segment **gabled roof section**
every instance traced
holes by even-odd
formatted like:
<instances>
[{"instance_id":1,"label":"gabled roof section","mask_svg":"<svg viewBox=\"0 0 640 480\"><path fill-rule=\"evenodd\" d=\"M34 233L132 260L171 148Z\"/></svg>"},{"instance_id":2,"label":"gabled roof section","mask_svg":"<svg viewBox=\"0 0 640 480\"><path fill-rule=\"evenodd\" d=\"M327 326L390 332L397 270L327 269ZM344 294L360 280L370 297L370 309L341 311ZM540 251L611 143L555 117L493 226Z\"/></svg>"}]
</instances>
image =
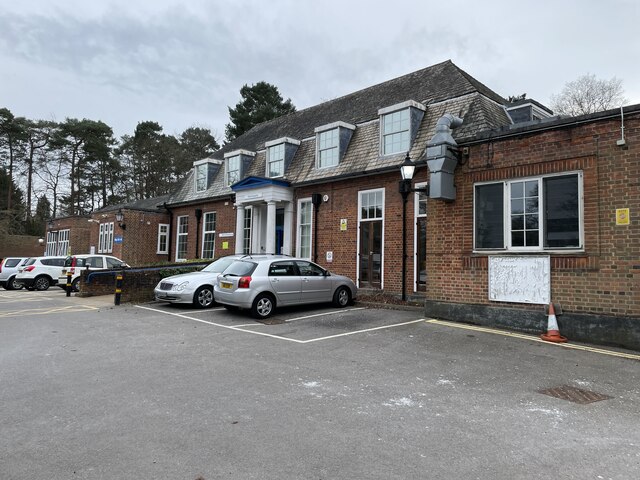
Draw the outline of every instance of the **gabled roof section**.
<instances>
[{"instance_id":1,"label":"gabled roof section","mask_svg":"<svg viewBox=\"0 0 640 480\"><path fill-rule=\"evenodd\" d=\"M231 188L234 192L237 191L245 190L267 186L272 186L272 185L284 187L289 187L290 183L286 181L262 177L250 176L238 182L231 186Z\"/></svg>"},{"instance_id":2,"label":"gabled roof section","mask_svg":"<svg viewBox=\"0 0 640 480\"><path fill-rule=\"evenodd\" d=\"M448 60L441 63L364 89L257 125L212 155L216 158L222 158L226 152L241 149L256 151L263 149L266 141L282 137L291 137L301 139L313 136L315 127L339 121L357 124L378 118L378 111L383 108L412 99L425 105L436 103L474 93L479 93L499 104L507 104L506 100L472 77Z\"/></svg>"}]
</instances>

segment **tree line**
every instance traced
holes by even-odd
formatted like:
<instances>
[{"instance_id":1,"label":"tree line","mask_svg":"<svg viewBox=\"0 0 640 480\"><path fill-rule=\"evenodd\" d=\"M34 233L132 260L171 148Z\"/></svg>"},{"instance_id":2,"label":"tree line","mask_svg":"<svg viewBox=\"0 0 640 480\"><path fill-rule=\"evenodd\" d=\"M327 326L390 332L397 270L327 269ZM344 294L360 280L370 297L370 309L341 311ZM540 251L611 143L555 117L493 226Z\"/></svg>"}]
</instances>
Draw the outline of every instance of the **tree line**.
<instances>
[{"instance_id":1,"label":"tree line","mask_svg":"<svg viewBox=\"0 0 640 480\"><path fill-rule=\"evenodd\" d=\"M167 194L187 174L193 162L209 155L220 147L209 129L193 127L187 129L177 137L165 134L158 123L150 121L140 122L132 135L125 135L118 139L114 138L113 129L103 122L86 119L67 118L62 122L36 120L15 116L8 108L0 108L0 206L7 232L40 235L43 231L43 223L50 217L86 214L104 206Z\"/></svg>"},{"instance_id":2,"label":"tree line","mask_svg":"<svg viewBox=\"0 0 640 480\"><path fill-rule=\"evenodd\" d=\"M139 122L133 134L115 138L111 127L99 120L68 118L61 122L34 120L17 116L7 108L0 108L0 231L12 234L41 235L49 218L87 214L105 206L159 196L171 192L188 173L194 161L207 157L221 147L209 128L189 127L178 136L165 134L157 122L147 121ZM284 101L277 88L265 82L259 82L252 86L244 85L240 91L242 99L234 108L229 107L230 122L226 127L225 141L229 142L259 123L296 110L290 99Z\"/></svg>"}]
</instances>

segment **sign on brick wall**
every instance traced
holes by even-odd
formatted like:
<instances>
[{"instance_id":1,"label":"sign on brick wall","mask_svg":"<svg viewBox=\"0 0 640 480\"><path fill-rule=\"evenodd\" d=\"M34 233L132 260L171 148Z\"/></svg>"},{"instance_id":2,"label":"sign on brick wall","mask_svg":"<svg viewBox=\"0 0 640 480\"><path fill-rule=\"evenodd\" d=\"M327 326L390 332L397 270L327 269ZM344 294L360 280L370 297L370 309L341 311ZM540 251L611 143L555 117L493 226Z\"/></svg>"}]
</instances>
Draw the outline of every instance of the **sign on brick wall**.
<instances>
[{"instance_id":1,"label":"sign on brick wall","mask_svg":"<svg viewBox=\"0 0 640 480\"><path fill-rule=\"evenodd\" d=\"M490 256L488 272L489 300L494 301L540 304L550 304L550 256Z\"/></svg>"}]
</instances>

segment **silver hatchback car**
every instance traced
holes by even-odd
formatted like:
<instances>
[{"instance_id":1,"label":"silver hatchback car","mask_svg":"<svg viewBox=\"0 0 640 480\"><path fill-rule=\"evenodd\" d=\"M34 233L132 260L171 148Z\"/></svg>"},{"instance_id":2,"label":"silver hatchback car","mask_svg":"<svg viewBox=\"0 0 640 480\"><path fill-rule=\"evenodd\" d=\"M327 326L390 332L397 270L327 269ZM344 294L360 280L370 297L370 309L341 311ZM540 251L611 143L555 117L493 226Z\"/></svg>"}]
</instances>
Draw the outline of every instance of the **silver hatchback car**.
<instances>
[{"instance_id":1,"label":"silver hatchback car","mask_svg":"<svg viewBox=\"0 0 640 480\"><path fill-rule=\"evenodd\" d=\"M249 309L255 318L264 319L271 315L276 307L317 303L331 302L338 307L346 307L356 298L357 289L353 281L348 277L334 274L316 264L304 259L275 255L260 255L258 256L249 256L236 260L219 275L214 286L214 295L215 301L229 309Z\"/></svg>"}]
</instances>

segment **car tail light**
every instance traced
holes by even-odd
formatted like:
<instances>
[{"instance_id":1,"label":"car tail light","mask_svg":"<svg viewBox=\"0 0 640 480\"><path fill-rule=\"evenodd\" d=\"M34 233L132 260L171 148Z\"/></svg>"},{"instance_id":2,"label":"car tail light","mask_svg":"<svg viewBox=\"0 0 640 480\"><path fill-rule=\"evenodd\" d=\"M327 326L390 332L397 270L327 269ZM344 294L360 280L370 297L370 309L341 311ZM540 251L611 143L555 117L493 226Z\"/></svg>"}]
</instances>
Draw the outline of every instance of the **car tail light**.
<instances>
[{"instance_id":1,"label":"car tail light","mask_svg":"<svg viewBox=\"0 0 640 480\"><path fill-rule=\"evenodd\" d=\"M33 265L31 265L26 267L25 266L24 271L29 272L33 271L35 268L35 266Z\"/></svg>"},{"instance_id":2,"label":"car tail light","mask_svg":"<svg viewBox=\"0 0 640 480\"><path fill-rule=\"evenodd\" d=\"M242 278L241 276L238 282L238 288L249 288L250 283L252 279L252 277L250 276L243 276Z\"/></svg>"}]
</instances>

